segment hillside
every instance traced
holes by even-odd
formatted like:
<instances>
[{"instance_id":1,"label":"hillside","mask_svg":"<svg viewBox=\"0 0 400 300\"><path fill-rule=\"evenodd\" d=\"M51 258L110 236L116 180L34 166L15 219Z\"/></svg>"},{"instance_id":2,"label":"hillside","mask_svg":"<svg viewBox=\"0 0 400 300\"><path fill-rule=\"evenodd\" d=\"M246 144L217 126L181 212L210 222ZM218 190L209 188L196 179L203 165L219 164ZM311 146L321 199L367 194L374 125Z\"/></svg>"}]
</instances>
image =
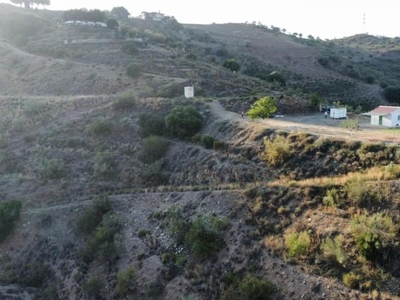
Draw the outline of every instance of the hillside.
<instances>
[{"instance_id":1,"label":"hillside","mask_svg":"<svg viewBox=\"0 0 400 300\"><path fill-rule=\"evenodd\" d=\"M341 127L341 120L327 120L309 104L309 96L314 91L326 99L364 108L384 103L382 83L397 84L396 47L382 42L383 38L357 36L335 41L324 41L285 34L261 25L237 24L183 25L171 18L156 22L134 19L121 19L119 30L62 24L61 13L42 10L28 11L0 3L0 291L0 299L174 299L178 300L319 299L400 299L399 263L400 217L398 213L400 194L397 182L400 177L399 134L397 130L372 127L366 117L353 113L348 116L358 122L362 130L353 132ZM272 96L284 117L253 121L242 115L255 101L264 96ZM195 99L183 98L183 87L190 84L195 86ZM374 82L366 83L370 70L374 71Z\"/></svg>"}]
</instances>

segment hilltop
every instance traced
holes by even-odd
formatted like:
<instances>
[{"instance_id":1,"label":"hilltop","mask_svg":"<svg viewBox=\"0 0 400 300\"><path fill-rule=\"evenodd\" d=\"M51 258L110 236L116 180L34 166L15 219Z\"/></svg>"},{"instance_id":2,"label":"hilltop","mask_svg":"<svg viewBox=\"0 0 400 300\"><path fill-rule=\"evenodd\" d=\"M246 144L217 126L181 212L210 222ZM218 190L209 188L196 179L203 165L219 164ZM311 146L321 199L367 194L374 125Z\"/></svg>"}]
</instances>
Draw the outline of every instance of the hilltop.
<instances>
[{"instance_id":1,"label":"hilltop","mask_svg":"<svg viewBox=\"0 0 400 300\"><path fill-rule=\"evenodd\" d=\"M399 191L397 183L400 173L399 136L397 131L374 128L365 117L355 113L348 115L359 122L362 131L353 133L339 125L341 121L324 119L309 102L310 94L317 93L328 102L338 101L357 111L389 102L383 95L385 88L396 86L399 75L396 65L398 40L363 35L329 41L287 34L260 24L180 24L169 16L158 22L139 19L118 19L119 29L63 24L61 12L22 9L0 3L0 297L14 299L217 299L226 300L265 299L399 299ZM240 114L263 96L272 96L284 117L253 121ZM196 98L183 98L183 86L194 85Z\"/></svg>"}]
</instances>

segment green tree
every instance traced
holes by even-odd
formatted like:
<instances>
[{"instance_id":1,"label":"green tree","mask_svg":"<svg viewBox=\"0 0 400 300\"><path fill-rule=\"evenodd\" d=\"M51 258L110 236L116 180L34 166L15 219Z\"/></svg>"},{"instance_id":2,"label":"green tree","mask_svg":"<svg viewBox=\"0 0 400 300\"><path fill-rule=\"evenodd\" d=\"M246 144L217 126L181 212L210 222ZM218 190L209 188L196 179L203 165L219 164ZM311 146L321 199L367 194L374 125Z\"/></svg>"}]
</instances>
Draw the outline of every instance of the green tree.
<instances>
[{"instance_id":1,"label":"green tree","mask_svg":"<svg viewBox=\"0 0 400 300\"><path fill-rule=\"evenodd\" d=\"M312 93L310 96L309 101L311 105L315 107L320 105L322 101L321 97L316 93Z\"/></svg>"},{"instance_id":2,"label":"green tree","mask_svg":"<svg viewBox=\"0 0 400 300\"><path fill-rule=\"evenodd\" d=\"M262 98L255 102L247 112L246 114L249 118L253 120L257 118L261 118L263 119L271 117L275 113L277 109L275 103L275 101L271 98L267 96L267 97Z\"/></svg>"},{"instance_id":3,"label":"green tree","mask_svg":"<svg viewBox=\"0 0 400 300\"><path fill-rule=\"evenodd\" d=\"M0 203L0 241L4 240L11 232L16 222L19 218L22 205L20 201L16 200L11 200L13 201L4 202Z\"/></svg>"},{"instance_id":4,"label":"green tree","mask_svg":"<svg viewBox=\"0 0 400 300\"><path fill-rule=\"evenodd\" d=\"M111 14L115 16L116 18L121 19L127 19L130 15L129 11L125 8L121 6L122 7L115 7L111 10Z\"/></svg>"},{"instance_id":5,"label":"green tree","mask_svg":"<svg viewBox=\"0 0 400 300\"><path fill-rule=\"evenodd\" d=\"M233 59L226 59L223 64L223 68L224 67L234 72L235 72L239 71L241 66L240 65L240 64Z\"/></svg>"},{"instance_id":6,"label":"green tree","mask_svg":"<svg viewBox=\"0 0 400 300\"><path fill-rule=\"evenodd\" d=\"M186 138L191 136L198 132L201 128L202 124L202 117L198 111L194 107L186 106L177 106L165 117L166 125L167 129L171 135L180 138Z\"/></svg>"},{"instance_id":7,"label":"green tree","mask_svg":"<svg viewBox=\"0 0 400 300\"><path fill-rule=\"evenodd\" d=\"M117 29L119 26L119 24L117 20L113 19L109 19L107 22L107 27L111 29Z\"/></svg>"}]
</instances>

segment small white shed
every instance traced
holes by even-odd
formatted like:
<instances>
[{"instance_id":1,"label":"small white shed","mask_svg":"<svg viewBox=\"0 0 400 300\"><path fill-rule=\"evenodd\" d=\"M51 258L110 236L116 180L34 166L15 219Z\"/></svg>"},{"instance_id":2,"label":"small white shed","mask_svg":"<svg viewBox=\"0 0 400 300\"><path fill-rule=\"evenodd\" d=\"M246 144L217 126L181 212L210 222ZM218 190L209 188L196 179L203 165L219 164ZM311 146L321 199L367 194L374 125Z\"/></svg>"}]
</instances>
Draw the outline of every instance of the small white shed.
<instances>
[{"instance_id":1,"label":"small white shed","mask_svg":"<svg viewBox=\"0 0 400 300\"><path fill-rule=\"evenodd\" d=\"M400 107L392 106L379 106L370 112L363 114L371 116L371 125L375 125L387 127L396 127L400 126Z\"/></svg>"},{"instance_id":2,"label":"small white shed","mask_svg":"<svg viewBox=\"0 0 400 300\"><path fill-rule=\"evenodd\" d=\"M194 87L192 86L186 86L188 87L184 87L184 92L185 98L193 98L194 96Z\"/></svg>"},{"instance_id":3,"label":"small white shed","mask_svg":"<svg viewBox=\"0 0 400 300\"><path fill-rule=\"evenodd\" d=\"M347 117L347 108L331 108L330 111L330 118L337 119L343 119Z\"/></svg>"}]
</instances>

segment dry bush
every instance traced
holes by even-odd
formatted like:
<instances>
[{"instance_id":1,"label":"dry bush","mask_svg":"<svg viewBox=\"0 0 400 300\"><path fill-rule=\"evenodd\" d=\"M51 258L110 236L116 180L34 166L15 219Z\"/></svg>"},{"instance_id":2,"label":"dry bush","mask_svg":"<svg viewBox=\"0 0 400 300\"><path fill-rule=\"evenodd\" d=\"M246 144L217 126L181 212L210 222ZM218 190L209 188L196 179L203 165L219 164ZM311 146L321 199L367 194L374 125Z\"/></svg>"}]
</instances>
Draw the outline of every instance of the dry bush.
<instances>
[{"instance_id":1,"label":"dry bush","mask_svg":"<svg viewBox=\"0 0 400 300\"><path fill-rule=\"evenodd\" d=\"M280 135L278 135L275 139L271 140L267 139L264 140L265 149L263 153L261 153L261 159L266 161L272 166L277 166L283 164L292 154L291 145L288 139Z\"/></svg>"}]
</instances>

